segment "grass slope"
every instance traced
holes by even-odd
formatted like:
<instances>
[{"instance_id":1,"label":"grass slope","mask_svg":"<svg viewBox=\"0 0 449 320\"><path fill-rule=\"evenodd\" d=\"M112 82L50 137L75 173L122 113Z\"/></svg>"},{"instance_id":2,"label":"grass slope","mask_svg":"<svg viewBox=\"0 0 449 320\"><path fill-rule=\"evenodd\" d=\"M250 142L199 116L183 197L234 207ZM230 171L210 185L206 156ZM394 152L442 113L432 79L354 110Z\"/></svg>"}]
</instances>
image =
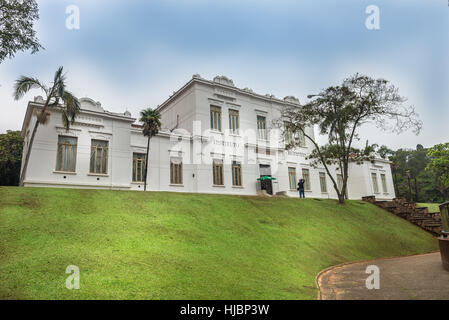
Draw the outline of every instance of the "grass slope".
<instances>
[{"instance_id":1,"label":"grass slope","mask_svg":"<svg viewBox=\"0 0 449 320\"><path fill-rule=\"evenodd\" d=\"M316 274L324 268L347 261L413 254L437 250L437 243L430 235L409 223L371 205L350 201L344 207L331 200L268 198L194 194L128 192L112 191L26 188L4 188L0 189L0 298L7 299L267 299L314 299L317 293L314 281ZM65 289L65 270L68 265L79 265L81 276L81 290Z\"/></svg>"},{"instance_id":2,"label":"grass slope","mask_svg":"<svg viewBox=\"0 0 449 320\"><path fill-rule=\"evenodd\" d=\"M417 206L420 207L428 207L429 212L438 212L440 211L438 203L418 203Z\"/></svg>"}]
</instances>

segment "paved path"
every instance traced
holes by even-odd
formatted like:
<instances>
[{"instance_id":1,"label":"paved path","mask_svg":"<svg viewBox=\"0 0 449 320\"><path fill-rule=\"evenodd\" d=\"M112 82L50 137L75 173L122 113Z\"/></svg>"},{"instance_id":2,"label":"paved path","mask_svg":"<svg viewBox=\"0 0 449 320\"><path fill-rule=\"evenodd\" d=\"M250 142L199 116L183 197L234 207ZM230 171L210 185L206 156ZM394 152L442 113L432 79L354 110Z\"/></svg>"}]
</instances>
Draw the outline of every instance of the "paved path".
<instances>
[{"instance_id":1,"label":"paved path","mask_svg":"<svg viewBox=\"0 0 449 320\"><path fill-rule=\"evenodd\" d=\"M320 290L319 298L325 300L367 300L371 299L375 300L396 299L400 300L421 299L440 299L449 300L449 272L444 270L442 266L440 252L407 257L384 259L357 263L334 267L321 272L317 278L317 283ZM371 274L366 274L366 268L370 265L375 265L379 267L380 277L380 289L366 289L366 280Z\"/></svg>"}]
</instances>

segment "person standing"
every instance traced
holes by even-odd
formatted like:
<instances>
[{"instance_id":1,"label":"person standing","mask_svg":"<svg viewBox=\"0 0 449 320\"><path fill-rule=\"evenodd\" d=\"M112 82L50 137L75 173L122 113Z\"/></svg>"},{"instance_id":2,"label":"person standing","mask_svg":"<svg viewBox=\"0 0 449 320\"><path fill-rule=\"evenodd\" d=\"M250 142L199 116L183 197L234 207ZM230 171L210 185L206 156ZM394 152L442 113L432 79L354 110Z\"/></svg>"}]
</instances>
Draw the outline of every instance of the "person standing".
<instances>
[{"instance_id":1,"label":"person standing","mask_svg":"<svg viewBox=\"0 0 449 320\"><path fill-rule=\"evenodd\" d=\"M299 198L305 198L305 194L304 189L305 180L304 179L300 179L298 183L298 187L297 189L299 192Z\"/></svg>"}]
</instances>

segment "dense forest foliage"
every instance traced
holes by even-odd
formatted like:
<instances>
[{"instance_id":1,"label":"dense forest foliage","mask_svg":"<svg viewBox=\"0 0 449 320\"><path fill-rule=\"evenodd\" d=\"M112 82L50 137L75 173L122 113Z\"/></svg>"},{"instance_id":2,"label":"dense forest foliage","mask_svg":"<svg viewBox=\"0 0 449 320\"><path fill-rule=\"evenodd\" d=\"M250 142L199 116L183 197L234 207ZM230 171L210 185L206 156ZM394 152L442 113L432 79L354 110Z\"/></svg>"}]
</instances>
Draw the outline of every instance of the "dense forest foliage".
<instances>
[{"instance_id":1,"label":"dense forest foliage","mask_svg":"<svg viewBox=\"0 0 449 320\"><path fill-rule=\"evenodd\" d=\"M20 131L12 131L8 130L5 134L0 134L0 185L7 186L16 186L19 182L22 155L23 139L20 134Z\"/></svg>"},{"instance_id":2,"label":"dense forest foliage","mask_svg":"<svg viewBox=\"0 0 449 320\"><path fill-rule=\"evenodd\" d=\"M437 152L434 150L441 150L445 145L437 145L431 148L425 148L419 143L415 149L399 149L395 151L389 149L384 145L378 151L382 158L388 158L392 163L392 173L397 197L404 197L409 200L419 202L440 203L449 199L449 186L443 178L444 167L436 165L448 160L448 155L443 152Z\"/></svg>"}]
</instances>

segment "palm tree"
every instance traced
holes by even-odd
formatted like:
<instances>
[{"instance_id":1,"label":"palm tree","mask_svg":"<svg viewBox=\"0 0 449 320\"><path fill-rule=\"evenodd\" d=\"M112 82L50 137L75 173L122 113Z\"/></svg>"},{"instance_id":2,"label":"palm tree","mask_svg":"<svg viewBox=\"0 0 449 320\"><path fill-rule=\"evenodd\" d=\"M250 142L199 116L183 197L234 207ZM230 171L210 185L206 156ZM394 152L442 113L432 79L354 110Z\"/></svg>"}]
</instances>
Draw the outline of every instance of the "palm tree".
<instances>
[{"instance_id":1,"label":"palm tree","mask_svg":"<svg viewBox=\"0 0 449 320\"><path fill-rule=\"evenodd\" d=\"M150 139L158 133L161 127L161 119L160 121L161 116L159 112L155 109L148 108L140 112L140 122L143 122L143 135L148 137L147 147L147 151L145 164L144 183L144 191L146 191L147 179L147 174L149 154L150 143Z\"/></svg>"},{"instance_id":2,"label":"palm tree","mask_svg":"<svg viewBox=\"0 0 449 320\"><path fill-rule=\"evenodd\" d=\"M54 80L51 86L49 87L43 84L36 78L22 76L15 82L14 93L14 99L18 100L23 97L26 93L32 89L39 89L44 92L46 99L43 107L40 111L36 109L35 112L37 119L30 140L20 180L20 185L23 186L23 185L35 135L39 124L45 124L48 120L51 112L47 109L56 108L62 110L62 119L65 129L69 130L71 124L73 124L80 109L80 104L77 98L73 94L66 90L65 78L65 74L63 74L63 67L59 67L54 76ZM62 99L63 105L59 105Z\"/></svg>"}]
</instances>

